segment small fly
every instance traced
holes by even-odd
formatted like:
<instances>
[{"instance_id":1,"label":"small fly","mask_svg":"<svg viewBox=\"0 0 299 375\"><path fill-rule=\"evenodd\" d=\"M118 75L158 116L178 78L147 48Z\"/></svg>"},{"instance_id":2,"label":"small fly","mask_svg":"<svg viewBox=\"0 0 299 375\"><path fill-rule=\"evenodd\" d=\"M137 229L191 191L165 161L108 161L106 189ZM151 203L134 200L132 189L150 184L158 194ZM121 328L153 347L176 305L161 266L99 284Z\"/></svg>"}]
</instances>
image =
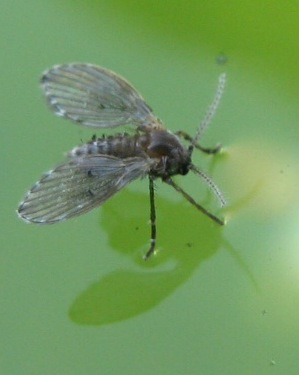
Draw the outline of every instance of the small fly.
<instances>
[{"instance_id":1,"label":"small fly","mask_svg":"<svg viewBox=\"0 0 299 375\"><path fill-rule=\"evenodd\" d=\"M154 181L158 178L172 187L200 211L219 225L223 225L224 221L217 217L195 201L191 196L175 183L172 177L176 175L185 175L190 171L201 177L217 198L223 207L226 203L222 193L212 180L192 163L191 158L194 147L206 153L213 154L219 151L219 147L205 148L200 145L199 141L215 113L223 93L225 84L225 74L220 74L217 91L204 119L193 138L182 130L176 133L167 130L138 92L128 81L110 70L90 64L76 63L56 66L44 73L41 79L41 84L49 105L55 114L79 124L95 129L112 128L129 124L134 125L135 133L130 135L126 133L99 137L93 136L89 142L75 148L68 153L68 161L43 175L39 181L35 183L18 208L18 215L27 222L39 224L51 224L75 217L101 205L132 181L147 176L149 180L151 237L150 247L143 259L148 259L155 249L156 241L156 214L154 196ZM181 141L181 137L190 143L186 148Z\"/></svg>"}]
</instances>

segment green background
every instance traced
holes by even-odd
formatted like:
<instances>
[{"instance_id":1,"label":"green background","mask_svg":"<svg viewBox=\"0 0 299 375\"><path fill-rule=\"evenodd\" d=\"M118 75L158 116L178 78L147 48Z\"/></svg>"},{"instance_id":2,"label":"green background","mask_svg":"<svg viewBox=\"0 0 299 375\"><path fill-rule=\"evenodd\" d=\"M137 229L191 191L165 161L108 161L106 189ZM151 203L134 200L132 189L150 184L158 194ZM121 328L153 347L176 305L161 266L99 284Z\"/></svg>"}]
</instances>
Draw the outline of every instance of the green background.
<instances>
[{"instance_id":1,"label":"green background","mask_svg":"<svg viewBox=\"0 0 299 375\"><path fill-rule=\"evenodd\" d=\"M297 1L128 1L2 1L0 14L1 68L1 338L0 374L164 374L299 374L299 179L298 174L299 6ZM38 87L41 72L55 64L75 61L95 63L116 71L134 84L170 129L194 133L214 94L219 73L226 71L228 79L224 96L215 118L203 141L205 145L224 144L224 152L214 158L196 153L194 163L210 174L223 191L229 204L222 212L207 193L207 188L194 176L179 177L175 180L211 210L226 217L227 225L222 229L199 213L169 187L157 181L158 249L156 256L146 263L141 259L149 243L149 210L147 180L136 181L101 208L66 223L40 227L26 224L17 218L15 209L27 190L42 174L63 160L63 153L91 137L92 131L54 117L47 108Z\"/></svg>"}]
</instances>

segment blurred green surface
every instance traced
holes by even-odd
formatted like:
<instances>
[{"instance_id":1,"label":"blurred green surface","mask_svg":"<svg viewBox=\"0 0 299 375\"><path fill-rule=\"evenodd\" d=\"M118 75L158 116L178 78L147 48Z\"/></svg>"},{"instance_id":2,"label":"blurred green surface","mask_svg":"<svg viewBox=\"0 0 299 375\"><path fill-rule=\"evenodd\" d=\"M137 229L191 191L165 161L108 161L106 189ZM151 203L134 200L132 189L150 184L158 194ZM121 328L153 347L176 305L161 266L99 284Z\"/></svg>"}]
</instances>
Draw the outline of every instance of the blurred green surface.
<instances>
[{"instance_id":1,"label":"blurred green surface","mask_svg":"<svg viewBox=\"0 0 299 375\"><path fill-rule=\"evenodd\" d=\"M298 114L299 75L298 68L299 7L296 1L239 2L209 1L155 1L30 1L1 1L1 99L2 119L1 218L1 374L123 374L245 374L299 374L299 273ZM147 248L149 237L147 180L135 182L100 209L66 223L45 227L28 226L17 218L15 210L23 195L41 174L63 160L63 152L91 137L92 131L54 117L46 107L38 87L38 79L43 70L55 64L74 61L91 62L114 70L134 84L170 129L194 132L214 94L218 75L226 70L228 81L224 97L215 119L204 140L205 145L224 144L224 152L214 159L197 154L194 162L212 175L227 197L229 205L222 212L229 223L220 229L200 214L167 186L157 183L158 254L145 264L141 258ZM205 186L193 176L176 178L191 194L216 212L217 206L207 195Z\"/></svg>"}]
</instances>

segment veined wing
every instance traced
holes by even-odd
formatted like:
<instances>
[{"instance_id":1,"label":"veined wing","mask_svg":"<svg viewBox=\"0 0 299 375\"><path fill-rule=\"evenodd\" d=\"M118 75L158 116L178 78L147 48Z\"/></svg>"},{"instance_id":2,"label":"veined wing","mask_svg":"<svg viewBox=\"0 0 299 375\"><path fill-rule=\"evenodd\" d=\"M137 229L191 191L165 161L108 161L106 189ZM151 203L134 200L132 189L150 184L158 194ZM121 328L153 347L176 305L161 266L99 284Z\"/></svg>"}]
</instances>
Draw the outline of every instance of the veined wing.
<instances>
[{"instance_id":1,"label":"veined wing","mask_svg":"<svg viewBox=\"0 0 299 375\"><path fill-rule=\"evenodd\" d=\"M130 123L134 124L143 130L162 127L161 123L153 113L151 109L145 102L141 95L125 79L113 72L104 68L89 64L73 63L74 64L61 65L55 66L44 73L41 79L41 84L51 109L58 115L89 127L102 128L116 127Z\"/></svg>"},{"instance_id":2,"label":"veined wing","mask_svg":"<svg viewBox=\"0 0 299 375\"><path fill-rule=\"evenodd\" d=\"M135 179L146 175L154 162L152 159L136 157L121 159L111 156L95 155L97 156L88 156L74 159L48 172L34 185L18 208L18 213L21 218L29 222L43 224L49 224L68 219L86 212L103 203L130 182Z\"/></svg>"}]
</instances>

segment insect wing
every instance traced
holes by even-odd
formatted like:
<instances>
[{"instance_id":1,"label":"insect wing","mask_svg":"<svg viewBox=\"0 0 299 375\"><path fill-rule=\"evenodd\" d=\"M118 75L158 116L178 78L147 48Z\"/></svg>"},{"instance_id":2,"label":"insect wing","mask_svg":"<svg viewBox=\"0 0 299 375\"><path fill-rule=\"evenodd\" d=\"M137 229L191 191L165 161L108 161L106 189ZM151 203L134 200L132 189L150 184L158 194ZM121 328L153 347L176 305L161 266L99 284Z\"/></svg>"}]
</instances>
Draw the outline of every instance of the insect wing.
<instances>
[{"instance_id":1,"label":"insect wing","mask_svg":"<svg viewBox=\"0 0 299 375\"><path fill-rule=\"evenodd\" d=\"M98 128L109 128L132 123L141 128L161 127L161 123L155 116L140 94L123 78L109 70L90 64L69 64L56 66L44 73L41 79L41 84L49 104L52 109L56 114L86 126Z\"/></svg>"},{"instance_id":2,"label":"insect wing","mask_svg":"<svg viewBox=\"0 0 299 375\"><path fill-rule=\"evenodd\" d=\"M142 177L147 174L153 162L152 159L136 157L121 159L111 156L95 155L74 159L60 166L44 175L33 187L27 194L24 201L19 206L18 213L20 217L29 222L44 224L49 224L68 219L86 212L103 203L130 182L138 177Z\"/></svg>"}]
</instances>

